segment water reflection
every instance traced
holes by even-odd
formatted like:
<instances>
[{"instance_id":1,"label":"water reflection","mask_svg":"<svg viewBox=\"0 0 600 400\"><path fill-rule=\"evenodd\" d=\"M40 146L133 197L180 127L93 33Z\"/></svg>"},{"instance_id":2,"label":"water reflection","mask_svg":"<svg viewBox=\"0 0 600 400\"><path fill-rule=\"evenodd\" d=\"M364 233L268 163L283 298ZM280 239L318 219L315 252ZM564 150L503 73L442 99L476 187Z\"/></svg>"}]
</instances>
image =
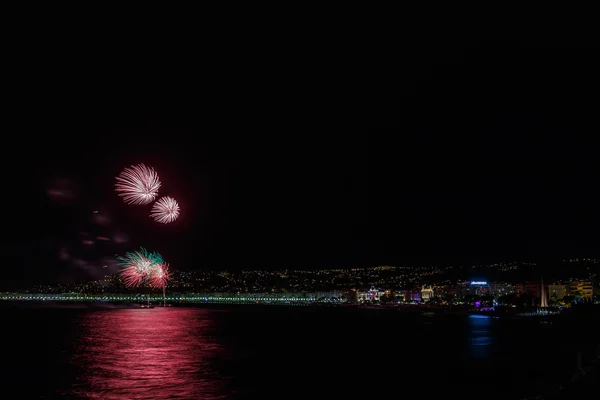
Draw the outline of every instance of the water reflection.
<instances>
[{"instance_id":1,"label":"water reflection","mask_svg":"<svg viewBox=\"0 0 600 400\"><path fill-rule=\"evenodd\" d=\"M80 370L78 382L74 382L72 389L63 395L107 400L118 399L155 399L159 398L180 399L200 398L207 399L223 398L224 379L212 365L213 360L224 350L214 339L214 323L209 312L185 309L156 308L115 310L90 313L82 316L83 333L77 341L71 361Z\"/></svg>"},{"instance_id":2,"label":"water reflection","mask_svg":"<svg viewBox=\"0 0 600 400\"><path fill-rule=\"evenodd\" d=\"M478 315L470 315L468 318L468 324L467 328L468 332L468 350L469 356L476 358L485 358L490 356L491 350L493 344L492 325L492 318L488 316Z\"/></svg>"}]
</instances>

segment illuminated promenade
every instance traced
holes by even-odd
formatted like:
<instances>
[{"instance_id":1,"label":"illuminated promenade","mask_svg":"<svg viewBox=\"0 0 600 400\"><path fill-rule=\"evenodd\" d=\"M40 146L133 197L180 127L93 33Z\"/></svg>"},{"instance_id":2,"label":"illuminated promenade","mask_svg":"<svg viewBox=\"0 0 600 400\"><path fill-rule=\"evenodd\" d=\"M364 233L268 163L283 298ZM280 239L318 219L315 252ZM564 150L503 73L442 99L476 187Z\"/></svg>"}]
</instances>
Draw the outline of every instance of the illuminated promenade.
<instances>
[{"instance_id":1,"label":"illuminated promenade","mask_svg":"<svg viewBox=\"0 0 600 400\"><path fill-rule=\"evenodd\" d=\"M324 296L325 293L301 293L267 294L263 293L236 295L237 294L194 293L186 294L167 295L165 300L170 303L177 303L233 304L291 304L304 305L319 302L331 302L342 303L346 300L331 296ZM108 294L104 295L92 294L45 294L23 293L0 293L0 300L7 301L40 302L100 302L119 303L162 302L163 298L162 294L140 294L136 295L130 294Z\"/></svg>"}]
</instances>

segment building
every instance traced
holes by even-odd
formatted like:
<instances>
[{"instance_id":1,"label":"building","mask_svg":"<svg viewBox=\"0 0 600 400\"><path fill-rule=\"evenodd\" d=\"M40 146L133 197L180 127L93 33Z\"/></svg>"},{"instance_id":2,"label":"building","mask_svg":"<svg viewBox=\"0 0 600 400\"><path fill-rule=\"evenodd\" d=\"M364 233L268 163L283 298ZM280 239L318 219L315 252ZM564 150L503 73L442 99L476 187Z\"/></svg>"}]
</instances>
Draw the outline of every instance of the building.
<instances>
[{"instance_id":1,"label":"building","mask_svg":"<svg viewBox=\"0 0 600 400\"><path fill-rule=\"evenodd\" d=\"M438 284L436 285L432 285L431 288L432 288L434 292L436 297L453 296L455 296L455 290L453 286L446 284Z\"/></svg>"},{"instance_id":2,"label":"building","mask_svg":"<svg viewBox=\"0 0 600 400\"><path fill-rule=\"evenodd\" d=\"M426 287L424 285L421 291L421 300L425 302L431 300L434 296L433 288L430 286L431 287Z\"/></svg>"},{"instance_id":3,"label":"building","mask_svg":"<svg viewBox=\"0 0 600 400\"><path fill-rule=\"evenodd\" d=\"M463 298L467 296L485 296L489 295L496 298L515 293L517 290L515 285L503 282L472 281L458 283L456 290L456 296Z\"/></svg>"},{"instance_id":4,"label":"building","mask_svg":"<svg viewBox=\"0 0 600 400\"><path fill-rule=\"evenodd\" d=\"M490 287L487 281L468 281L464 282L458 282L456 289L457 297L462 298L469 296L481 296L490 294Z\"/></svg>"},{"instance_id":5,"label":"building","mask_svg":"<svg viewBox=\"0 0 600 400\"><path fill-rule=\"evenodd\" d=\"M370 290L365 292L361 291L357 292L359 302L365 302L369 301L371 302L375 301L379 301L381 298L385 293L386 292L373 288L375 287L371 287Z\"/></svg>"},{"instance_id":6,"label":"building","mask_svg":"<svg viewBox=\"0 0 600 400\"><path fill-rule=\"evenodd\" d=\"M456 295L458 298L462 298L466 296L470 295L471 289L467 282L458 282L455 289Z\"/></svg>"},{"instance_id":7,"label":"building","mask_svg":"<svg viewBox=\"0 0 600 400\"><path fill-rule=\"evenodd\" d=\"M348 296L347 292L338 290L334 290L332 291L327 291L309 292L310 297L318 299L316 301L330 301L347 300Z\"/></svg>"},{"instance_id":8,"label":"building","mask_svg":"<svg viewBox=\"0 0 600 400\"><path fill-rule=\"evenodd\" d=\"M585 299L589 298L590 300L593 296L593 285L591 280L577 280L570 283L570 291L571 295L579 295Z\"/></svg>"},{"instance_id":9,"label":"building","mask_svg":"<svg viewBox=\"0 0 600 400\"><path fill-rule=\"evenodd\" d=\"M548 286L548 295L550 299L556 300L560 300L567 296L569 292L569 285L552 284Z\"/></svg>"},{"instance_id":10,"label":"building","mask_svg":"<svg viewBox=\"0 0 600 400\"><path fill-rule=\"evenodd\" d=\"M404 290L400 289L401 290L395 290L393 294L395 299L398 301L405 301L406 297L406 292L408 291Z\"/></svg>"},{"instance_id":11,"label":"building","mask_svg":"<svg viewBox=\"0 0 600 400\"><path fill-rule=\"evenodd\" d=\"M515 293L515 286L511 284L507 283L499 282L495 282L493 283L489 283L489 294L490 294L496 298Z\"/></svg>"},{"instance_id":12,"label":"building","mask_svg":"<svg viewBox=\"0 0 600 400\"><path fill-rule=\"evenodd\" d=\"M410 290L405 292L405 302L416 303L420 303L421 301L421 296L419 291L417 290Z\"/></svg>"},{"instance_id":13,"label":"building","mask_svg":"<svg viewBox=\"0 0 600 400\"><path fill-rule=\"evenodd\" d=\"M532 281L534 282L526 282L524 285L524 293L526 293L536 298L540 298L541 296L542 290L542 286L541 282L537 281Z\"/></svg>"},{"instance_id":14,"label":"building","mask_svg":"<svg viewBox=\"0 0 600 400\"><path fill-rule=\"evenodd\" d=\"M548 285L544 283L542 278L540 281L528 281L522 284L516 284L515 287L516 293L519 295L527 294L535 298L541 299L542 294L542 285L543 289L547 297L548 293Z\"/></svg>"},{"instance_id":15,"label":"building","mask_svg":"<svg viewBox=\"0 0 600 400\"><path fill-rule=\"evenodd\" d=\"M525 284L521 283L517 283L519 284L515 284L515 292L517 295L518 296L523 295L521 294L525 293Z\"/></svg>"}]
</instances>

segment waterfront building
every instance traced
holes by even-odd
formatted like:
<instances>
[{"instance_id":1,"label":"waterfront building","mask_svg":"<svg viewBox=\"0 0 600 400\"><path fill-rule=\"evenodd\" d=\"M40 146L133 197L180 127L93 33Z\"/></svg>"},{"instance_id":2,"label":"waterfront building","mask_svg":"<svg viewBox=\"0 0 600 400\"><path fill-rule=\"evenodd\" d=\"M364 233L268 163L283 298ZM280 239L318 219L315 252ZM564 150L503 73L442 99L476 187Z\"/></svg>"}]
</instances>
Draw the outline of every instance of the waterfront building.
<instances>
[{"instance_id":1,"label":"waterfront building","mask_svg":"<svg viewBox=\"0 0 600 400\"><path fill-rule=\"evenodd\" d=\"M516 285L515 283L515 292L517 295L518 296L523 295L521 294L525 293L525 284L521 283L517 283Z\"/></svg>"},{"instance_id":2,"label":"waterfront building","mask_svg":"<svg viewBox=\"0 0 600 400\"><path fill-rule=\"evenodd\" d=\"M560 300L567 296L569 292L569 285L552 284L548 286L548 294L549 298L556 300Z\"/></svg>"},{"instance_id":3,"label":"waterfront building","mask_svg":"<svg viewBox=\"0 0 600 400\"><path fill-rule=\"evenodd\" d=\"M454 296L454 289L451 285L445 284L434 284L430 286L432 288L434 292L436 297L441 297L444 295L450 295Z\"/></svg>"},{"instance_id":4,"label":"waterfront building","mask_svg":"<svg viewBox=\"0 0 600 400\"><path fill-rule=\"evenodd\" d=\"M591 299L593 296L593 285L591 280L576 280L570 283L570 290L571 294L580 294L582 298L587 299Z\"/></svg>"},{"instance_id":5,"label":"waterfront building","mask_svg":"<svg viewBox=\"0 0 600 400\"><path fill-rule=\"evenodd\" d=\"M492 296L497 297L499 297L515 293L515 286L511 284L502 282L492 282L494 283L489 283L489 292Z\"/></svg>"},{"instance_id":6,"label":"waterfront building","mask_svg":"<svg viewBox=\"0 0 600 400\"><path fill-rule=\"evenodd\" d=\"M406 294L407 290L399 289L401 290L398 290L394 291L394 297L399 301L405 301L406 297Z\"/></svg>"},{"instance_id":7,"label":"waterfront building","mask_svg":"<svg viewBox=\"0 0 600 400\"><path fill-rule=\"evenodd\" d=\"M358 297L358 301L362 302L373 301L379 301L381 297L385 294L385 292L377 289L375 287L371 287L370 290L365 292L361 291L357 292Z\"/></svg>"},{"instance_id":8,"label":"waterfront building","mask_svg":"<svg viewBox=\"0 0 600 400\"><path fill-rule=\"evenodd\" d=\"M405 302L418 303L422 302L421 301L421 296L419 291L417 290L410 290L405 292Z\"/></svg>"},{"instance_id":9,"label":"waterfront building","mask_svg":"<svg viewBox=\"0 0 600 400\"><path fill-rule=\"evenodd\" d=\"M431 286L429 287L423 286L422 290L421 291L421 300L424 302L431 300L434 296L434 294L433 290Z\"/></svg>"},{"instance_id":10,"label":"waterfront building","mask_svg":"<svg viewBox=\"0 0 600 400\"><path fill-rule=\"evenodd\" d=\"M481 296L490 295L496 298L510 294L515 293L517 290L513 284L502 282L472 281L468 281L466 282L459 282L456 287L456 293L458 297L463 298L467 296Z\"/></svg>"},{"instance_id":11,"label":"waterfront building","mask_svg":"<svg viewBox=\"0 0 600 400\"><path fill-rule=\"evenodd\" d=\"M462 298L469 296L481 296L490 294L490 287L487 281L468 281L464 282L458 282L456 289L457 297Z\"/></svg>"},{"instance_id":12,"label":"waterfront building","mask_svg":"<svg viewBox=\"0 0 600 400\"><path fill-rule=\"evenodd\" d=\"M546 296L548 292L548 285L543 283L543 281L528 281L521 284L515 284L515 288L518 295L527 294L535 298L540 299L542 294L542 285Z\"/></svg>"},{"instance_id":13,"label":"waterfront building","mask_svg":"<svg viewBox=\"0 0 600 400\"><path fill-rule=\"evenodd\" d=\"M536 298L540 298L541 296L542 289L541 285L539 281L530 281L525 283L525 290L524 292Z\"/></svg>"}]
</instances>

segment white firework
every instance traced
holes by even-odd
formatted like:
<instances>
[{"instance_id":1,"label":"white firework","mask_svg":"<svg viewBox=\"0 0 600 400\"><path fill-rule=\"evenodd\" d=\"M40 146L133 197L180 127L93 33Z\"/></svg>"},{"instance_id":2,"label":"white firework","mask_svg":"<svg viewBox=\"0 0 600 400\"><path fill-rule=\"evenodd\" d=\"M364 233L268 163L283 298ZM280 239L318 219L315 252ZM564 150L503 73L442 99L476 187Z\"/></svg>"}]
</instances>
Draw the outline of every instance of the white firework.
<instances>
[{"instance_id":1,"label":"white firework","mask_svg":"<svg viewBox=\"0 0 600 400\"><path fill-rule=\"evenodd\" d=\"M150 216L156 221L160 223L169 223L175 221L179 216L180 212L180 208L176 200L169 196L165 196L156 201L153 206L151 212Z\"/></svg>"},{"instance_id":2,"label":"white firework","mask_svg":"<svg viewBox=\"0 0 600 400\"><path fill-rule=\"evenodd\" d=\"M154 201L158 194L158 190L161 185L158 175L153 168L147 167L143 164L138 164L124 169L116 179L115 190L123 199L127 204L145 205Z\"/></svg>"}]
</instances>

